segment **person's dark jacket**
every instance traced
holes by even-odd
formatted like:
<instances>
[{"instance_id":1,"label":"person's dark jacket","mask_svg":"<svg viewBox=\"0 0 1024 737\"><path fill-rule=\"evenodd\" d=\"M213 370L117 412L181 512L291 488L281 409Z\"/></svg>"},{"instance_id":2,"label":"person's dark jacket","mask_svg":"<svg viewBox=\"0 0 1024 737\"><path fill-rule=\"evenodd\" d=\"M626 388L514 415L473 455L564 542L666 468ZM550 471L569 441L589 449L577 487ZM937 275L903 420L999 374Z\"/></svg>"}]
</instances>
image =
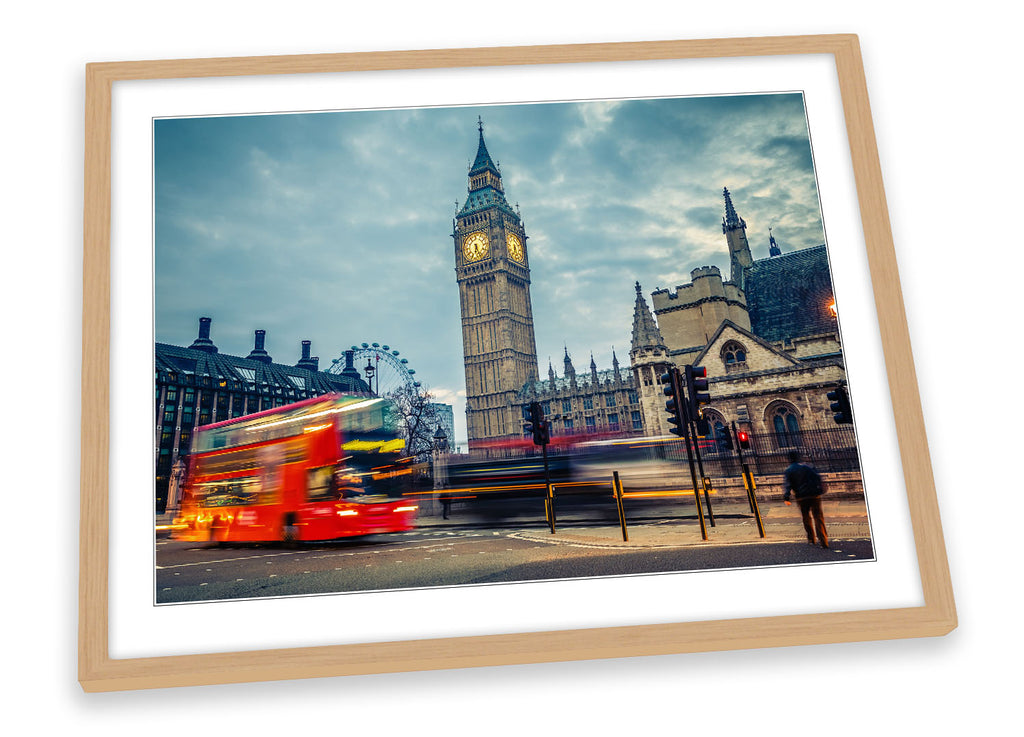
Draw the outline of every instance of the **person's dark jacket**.
<instances>
[{"instance_id":1,"label":"person's dark jacket","mask_svg":"<svg viewBox=\"0 0 1024 737\"><path fill-rule=\"evenodd\" d=\"M789 501L791 491L797 500L822 495L824 491L820 476L816 470L800 463L793 463L784 470L784 500Z\"/></svg>"}]
</instances>

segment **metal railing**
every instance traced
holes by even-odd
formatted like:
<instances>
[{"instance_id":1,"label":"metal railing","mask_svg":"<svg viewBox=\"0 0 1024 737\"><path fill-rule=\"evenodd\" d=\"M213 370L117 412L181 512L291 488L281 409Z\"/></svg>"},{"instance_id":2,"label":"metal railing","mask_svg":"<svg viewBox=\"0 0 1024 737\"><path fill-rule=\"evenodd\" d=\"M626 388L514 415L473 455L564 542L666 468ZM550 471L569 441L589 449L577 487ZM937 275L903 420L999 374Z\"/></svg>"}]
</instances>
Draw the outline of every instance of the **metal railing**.
<instances>
[{"instance_id":1,"label":"metal railing","mask_svg":"<svg viewBox=\"0 0 1024 737\"><path fill-rule=\"evenodd\" d=\"M789 456L790 451L797 451L802 462L813 466L823 472L853 472L861 470L855 432L851 426L758 435L750 433L750 448L743 451L745 459L756 475L766 475L781 474L790 463ZM709 438L701 443L701 451L706 471L712 476L739 476L740 472L736 451L727 449Z\"/></svg>"}]
</instances>

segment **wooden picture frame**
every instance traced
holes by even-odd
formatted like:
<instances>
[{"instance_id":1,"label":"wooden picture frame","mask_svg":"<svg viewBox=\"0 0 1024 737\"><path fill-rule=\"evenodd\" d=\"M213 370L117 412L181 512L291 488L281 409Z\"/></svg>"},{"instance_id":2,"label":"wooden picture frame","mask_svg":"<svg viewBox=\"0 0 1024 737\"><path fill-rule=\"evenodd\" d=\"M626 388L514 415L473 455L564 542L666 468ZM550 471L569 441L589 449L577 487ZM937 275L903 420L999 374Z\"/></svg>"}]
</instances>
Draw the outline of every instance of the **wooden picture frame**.
<instances>
[{"instance_id":1,"label":"wooden picture frame","mask_svg":"<svg viewBox=\"0 0 1024 737\"><path fill-rule=\"evenodd\" d=\"M79 626L79 683L88 692L589 659L944 635L956 627L956 615L936 497L858 42L855 35L816 36L625 43L101 63L86 66L84 271ZM880 332L924 602L923 606L564 630L138 658L112 658L109 650L110 412L112 388L110 378L112 96L115 81L401 70L707 58L832 55L836 68L873 291Z\"/></svg>"}]
</instances>

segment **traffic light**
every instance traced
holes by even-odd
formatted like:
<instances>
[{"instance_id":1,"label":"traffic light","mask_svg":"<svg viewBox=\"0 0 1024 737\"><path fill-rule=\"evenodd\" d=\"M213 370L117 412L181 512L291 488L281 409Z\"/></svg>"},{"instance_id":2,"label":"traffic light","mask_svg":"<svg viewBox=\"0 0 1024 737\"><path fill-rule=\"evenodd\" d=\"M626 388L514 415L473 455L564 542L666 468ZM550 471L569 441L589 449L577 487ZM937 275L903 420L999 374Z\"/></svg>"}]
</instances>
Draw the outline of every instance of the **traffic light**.
<instances>
[{"instance_id":1,"label":"traffic light","mask_svg":"<svg viewBox=\"0 0 1024 737\"><path fill-rule=\"evenodd\" d=\"M847 392L843 386L838 386L832 391L827 394L827 398L831 402L830 409L833 413L834 421L838 424L853 424L852 410Z\"/></svg>"},{"instance_id":2,"label":"traffic light","mask_svg":"<svg viewBox=\"0 0 1024 737\"><path fill-rule=\"evenodd\" d=\"M550 440L550 423L545 420L542 408L540 402L531 402L528 409L529 415L529 422L525 424L524 428L525 432L531 433L534 444L540 446L549 444Z\"/></svg>"},{"instance_id":3,"label":"traffic light","mask_svg":"<svg viewBox=\"0 0 1024 737\"><path fill-rule=\"evenodd\" d=\"M684 373L690 416L696 420L700 420L702 414L701 409L704 405L710 402L710 396L708 392L708 381L705 367L685 365Z\"/></svg>"},{"instance_id":4,"label":"traffic light","mask_svg":"<svg viewBox=\"0 0 1024 737\"><path fill-rule=\"evenodd\" d=\"M716 429L716 439L720 450L733 450L733 445L732 435L729 428L724 426L721 426Z\"/></svg>"},{"instance_id":5,"label":"traffic light","mask_svg":"<svg viewBox=\"0 0 1024 737\"><path fill-rule=\"evenodd\" d=\"M684 427L682 411L682 390L678 368L670 367L666 373L661 376L661 382L666 385L663 390L665 396L670 397L665 406L668 414L669 432L680 437L684 435Z\"/></svg>"},{"instance_id":6,"label":"traffic light","mask_svg":"<svg viewBox=\"0 0 1024 737\"><path fill-rule=\"evenodd\" d=\"M738 444L741 449L750 449L750 437L748 433L744 430L737 430L736 435Z\"/></svg>"}]
</instances>

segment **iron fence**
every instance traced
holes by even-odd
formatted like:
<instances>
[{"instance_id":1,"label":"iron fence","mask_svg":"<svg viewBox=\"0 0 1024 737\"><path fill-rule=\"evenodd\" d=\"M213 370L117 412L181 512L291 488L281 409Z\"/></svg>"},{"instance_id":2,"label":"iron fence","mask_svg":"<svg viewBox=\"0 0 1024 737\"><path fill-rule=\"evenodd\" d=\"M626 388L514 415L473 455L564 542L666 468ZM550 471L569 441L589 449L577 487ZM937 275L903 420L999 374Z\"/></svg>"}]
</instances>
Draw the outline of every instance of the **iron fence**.
<instances>
[{"instance_id":1,"label":"iron fence","mask_svg":"<svg viewBox=\"0 0 1024 737\"><path fill-rule=\"evenodd\" d=\"M742 450L744 460L755 475L768 475L781 474L790 463L789 457L790 451L797 451L802 462L813 466L823 472L844 472L860 470L860 463L854 427L838 426L834 428L816 429L760 435L749 434L751 448ZM728 449L721 443L708 438L701 441L701 454L706 473L710 476L738 476L741 470L736 449Z\"/></svg>"}]
</instances>

